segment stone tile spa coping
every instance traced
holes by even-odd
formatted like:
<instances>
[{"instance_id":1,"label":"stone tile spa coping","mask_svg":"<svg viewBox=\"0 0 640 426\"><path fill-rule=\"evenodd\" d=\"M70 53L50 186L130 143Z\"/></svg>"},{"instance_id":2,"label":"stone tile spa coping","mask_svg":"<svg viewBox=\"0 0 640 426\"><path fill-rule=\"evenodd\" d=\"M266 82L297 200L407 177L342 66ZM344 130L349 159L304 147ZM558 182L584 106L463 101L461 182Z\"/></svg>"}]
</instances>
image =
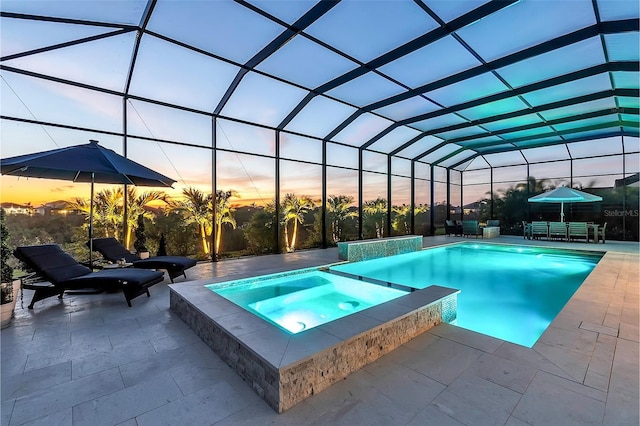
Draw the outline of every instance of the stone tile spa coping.
<instances>
[{"instance_id":1,"label":"stone tile spa coping","mask_svg":"<svg viewBox=\"0 0 640 426\"><path fill-rule=\"evenodd\" d=\"M439 286L432 286L408 293L395 299L316 327L297 334L291 334L235 304L204 286L230 280L207 279L170 285L170 306L223 360L238 372L261 397L276 411L283 412L304 399L320 391L439 323L455 319L455 307L458 290ZM337 364L333 371L322 371L319 379L309 378L330 364ZM292 383L299 382L296 389L291 389ZM233 281L247 278L233 277Z\"/></svg>"}]
</instances>

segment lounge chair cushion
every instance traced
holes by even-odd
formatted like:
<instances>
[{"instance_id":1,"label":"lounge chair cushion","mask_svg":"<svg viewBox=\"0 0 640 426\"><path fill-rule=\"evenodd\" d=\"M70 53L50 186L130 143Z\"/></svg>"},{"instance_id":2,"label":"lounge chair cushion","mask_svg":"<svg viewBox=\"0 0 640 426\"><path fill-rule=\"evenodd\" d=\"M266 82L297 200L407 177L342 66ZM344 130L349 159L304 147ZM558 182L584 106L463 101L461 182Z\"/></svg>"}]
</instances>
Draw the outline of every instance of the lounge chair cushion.
<instances>
[{"instance_id":1,"label":"lounge chair cushion","mask_svg":"<svg viewBox=\"0 0 640 426\"><path fill-rule=\"evenodd\" d=\"M16 256L22 259L27 257L31 266L41 275L43 275L55 283L59 283L64 282L70 279L86 275L92 272L90 268L80 264L72 257L61 250L59 246L51 244L50 245L30 246L25 246L16 248Z\"/></svg>"},{"instance_id":2,"label":"lounge chair cushion","mask_svg":"<svg viewBox=\"0 0 640 426\"><path fill-rule=\"evenodd\" d=\"M137 268L156 269L175 268L187 269L196 265L197 261L190 258L178 256L157 256L144 259L133 261L133 266Z\"/></svg>"},{"instance_id":3,"label":"lounge chair cushion","mask_svg":"<svg viewBox=\"0 0 640 426\"><path fill-rule=\"evenodd\" d=\"M115 263L119 259L124 258L127 262L132 263L137 260L141 259L139 256L130 252L114 238L97 238L93 240L93 249L99 252L106 259Z\"/></svg>"},{"instance_id":4,"label":"lounge chair cushion","mask_svg":"<svg viewBox=\"0 0 640 426\"><path fill-rule=\"evenodd\" d=\"M128 262L133 263L134 268L151 269L163 269L167 270L171 280L179 275L183 275L185 270L198 264L196 260L182 256L156 256L145 259L141 259L138 255L130 253L119 241L114 238L98 238L93 240L93 249L99 252L103 257L112 262L116 262L119 259L123 258Z\"/></svg>"},{"instance_id":5,"label":"lounge chair cushion","mask_svg":"<svg viewBox=\"0 0 640 426\"><path fill-rule=\"evenodd\" d=\"M162 279L163 275L161 272L150 271L142 269L126 268L120 268L118 269L106 269L94 272L90 274L71 278L64 282L67 285L72 285L77 288L96 287L103 287L107 288L110 286L117 288L120 286L133 286L142 288L149 279L151 274L155 274L151 279Z\"/></svg>"}]
</instances>

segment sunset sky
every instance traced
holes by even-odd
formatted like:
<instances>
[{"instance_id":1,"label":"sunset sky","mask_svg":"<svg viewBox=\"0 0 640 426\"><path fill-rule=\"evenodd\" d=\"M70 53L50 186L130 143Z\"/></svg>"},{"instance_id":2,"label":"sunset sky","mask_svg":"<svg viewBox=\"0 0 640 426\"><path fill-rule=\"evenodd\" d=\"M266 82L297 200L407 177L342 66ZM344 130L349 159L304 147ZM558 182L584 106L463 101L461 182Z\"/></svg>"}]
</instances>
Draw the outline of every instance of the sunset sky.
<instances>
[{"instance_id":1,"label":"sunset sky","mask_svg":"<svg viewBox=\"0 0 640 426\"><path fill-rule=\"evenodd\" d=\"M210 192L214 165L219 189L234 189L242 195L237 203L264 205L275 197L275 127L280 126L281 192L321 198L322 139L361 108L433 82L476 68L500 58L597 23L637 17L637 2L597 2L599 18L591 0L547 2L520 1L457 29L455 36L448 34L383 65L311 98L289 122L284 119L316 88L442 26L413 1L346 1L338 4L255 65L241 79L226 103L223 96L245 65L286 29L282 22L292 23L310 10L316 2L257 2L272 19L231 1L193 2L158 1L142 37L128 88L127 79L137 32L123 26L137 26L148 2L141 0L115 2L4 1L3 11L121 24L125 30L99 25L85 25L3 17L0 25L2 65L22 72L2 71L0 111L4 117L0 141L2 158L100 140L100 144L124 155L123 133L127 133L127 157L178 181L167 193L178 198L183 188L194 187ZM486 124L486 137L460 145L452 143L436 148L444 141L478 131L478 126L432 135L428 130L476 119L593 92L638 87L637 72L606 72L420 121L394 127L396 121L435 111L611 61L638 61L640 49L636 30L593 36L547 52L363 113L331 136L327 149L327 164L350 169L358 169L358 147L384 130L392 129L369 147L372 151L390 152L416 137L416 142L397 153L411 159L434 147L422 160L428 163L453 155L442 163L446 167L474 153L473 143L505 143L488 132L540 122L541 127L513 133L512 137L548 132L545 121L587 111L638 107L638 99L627 96L599 98L580 104L578 109L559 108ZM453 190L454 203L468 204L485 196L494 166L494 192L525 181L529 162L531 176L564 183L573 172L574 183L611 187L623 170L621 154L589 162L588 157L626 153L626 174L637 172L639 137L604 137L565 146L558 135L539 139L560 144L478 156L463 165L465 197ZM1 176L1 201L34 204L89 195L88 185ZM365 151L364 201L386 196L387 156ZM426 1L427 6L445 22L453 21L483 5L484 1ZM409 160L393 159L392 172L392 204L409 204ZM357 196L357 171L330 167L327 193ZM423 180L416 182L417 203L429 203L428 183ZM447 190L436 184L435 202L444 202ZM96 38L46 51L40 49L92 37ZM637 121L637 115L614 114L615 120ZM582 124L596 126L614 118L602 117ZM418 178L429 178L428 166L420 167ZM215 132L210 114L218 108ZM213 139L218 150L215 166L212 156ZM472 54L458 39L464 40L477 54ZM62 83L66 80L81 83L82 87ZM37 78L38 73L61 81ZM437 180L444 182L440 168Z\"/></svg>"}]
</instances>

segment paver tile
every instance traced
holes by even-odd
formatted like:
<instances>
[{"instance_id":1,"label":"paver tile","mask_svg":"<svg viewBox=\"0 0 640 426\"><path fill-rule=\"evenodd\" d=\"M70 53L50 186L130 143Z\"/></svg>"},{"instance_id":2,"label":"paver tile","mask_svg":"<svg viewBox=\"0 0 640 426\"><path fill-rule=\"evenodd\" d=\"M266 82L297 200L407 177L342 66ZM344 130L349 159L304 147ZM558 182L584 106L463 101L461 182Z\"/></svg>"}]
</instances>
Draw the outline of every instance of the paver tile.
<instances>
[{"instance_id":1,"label":"paver tile","mask_svg":"<svg viewBox=\"0 0 640 426\"><path fill-rule=\"evenodd\" d=\"M596 400L575 392L570 391L565 388L540 378L547 373L539 373L534 379L513 412L513 416L530 424L577 426L602 425L604 413L604 402Z\"/></svg>"},{"instance_id":2,"label":"paver tile","mask_svg":"<svg viewBox=\"0 0 640 426\"><path fill-rule=\"evenodd\" d=\"M141 414L136 417L137 426L159 426L164 425L171 426L179 424L188 425L201 425L212 424L246 407L251 403L255 403L255 400L248 400L239 395L226 382L219 382L187 396L176 399L159 407Z\"/></svg>"},{"instance_id":3,"label":"paver tile","mask_svg":"<svg viewBox=\"0 0 640 426\"><path fill-rule=\"evenodd\" d=\"M487 353L484 353L469 367L468 371L481 378L505 387L519 393L523 393L529 385L536 373L536 369L528 366L524 365Z\"/></svg>"},{"instance_id":4,"label":"paver tile","mask_svg":"<svg viewBox=\"0 0 640 426\"><path fill-rule=\"evenodd\" d=\"M445 385L449 385L483 353L476 349L442 338L430 346L428 351L403 363L407 367L415 370Z\"/></svg>"},{"instance_id":5,"label":"paver tile","mask_svg":"<svg viewBox=\"0 0 640 426\"><path fill-rule=\"evenodd\" d=\"M183 396L178 387L170 376L166 374L154 377L147 381L75 406L73 408L74 425L86 425L90 426L107 425L113 425L147 412L181 398Z\"/></svg>"}]
</instances>

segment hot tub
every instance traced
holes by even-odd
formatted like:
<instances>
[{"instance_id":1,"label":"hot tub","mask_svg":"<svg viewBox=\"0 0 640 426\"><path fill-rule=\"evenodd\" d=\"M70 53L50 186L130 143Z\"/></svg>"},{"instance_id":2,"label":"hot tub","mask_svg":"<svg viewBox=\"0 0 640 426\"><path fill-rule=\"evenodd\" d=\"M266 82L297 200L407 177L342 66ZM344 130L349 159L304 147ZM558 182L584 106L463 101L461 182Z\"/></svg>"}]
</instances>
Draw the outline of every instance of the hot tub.
<instances>
[{"instance_id":1,"label":"hot tub","mask_svg":"<svg viewBox=\"0 0 640 426\"><path fill-rule=\"evenodd\" d=\"M206 286L211 290L251 312L291 333L298 333L394 299L407 294L407 291L386 287L317 270L308 272L271 276L235 281L231 283L213 284Z\"/></svg>"}]
</instances>

